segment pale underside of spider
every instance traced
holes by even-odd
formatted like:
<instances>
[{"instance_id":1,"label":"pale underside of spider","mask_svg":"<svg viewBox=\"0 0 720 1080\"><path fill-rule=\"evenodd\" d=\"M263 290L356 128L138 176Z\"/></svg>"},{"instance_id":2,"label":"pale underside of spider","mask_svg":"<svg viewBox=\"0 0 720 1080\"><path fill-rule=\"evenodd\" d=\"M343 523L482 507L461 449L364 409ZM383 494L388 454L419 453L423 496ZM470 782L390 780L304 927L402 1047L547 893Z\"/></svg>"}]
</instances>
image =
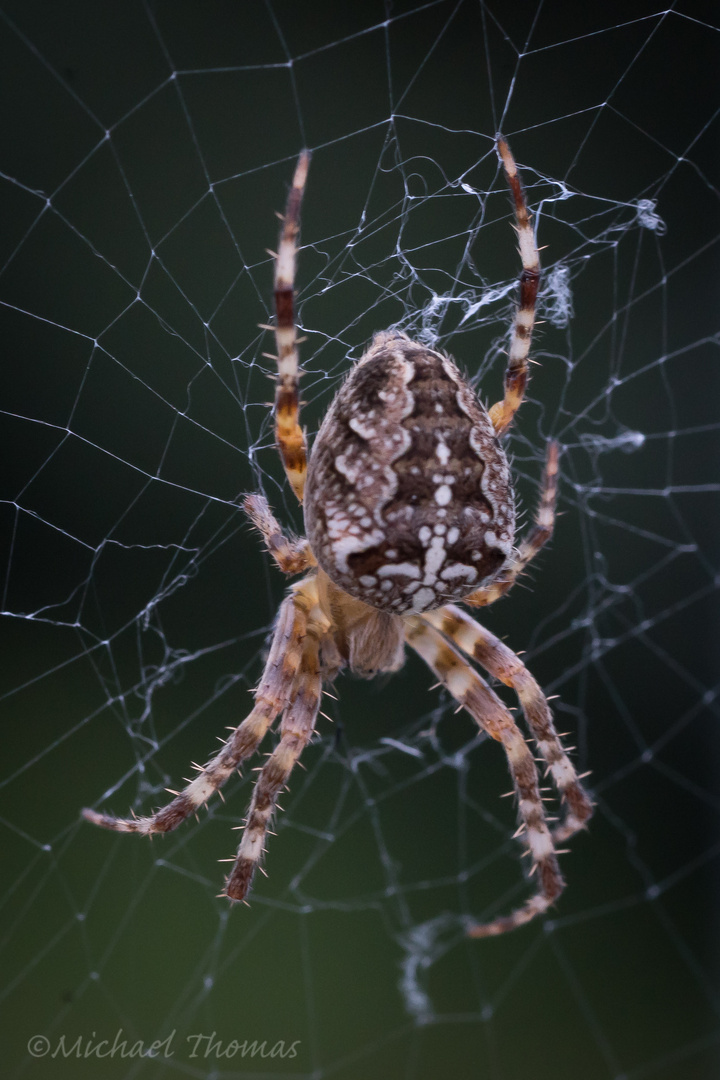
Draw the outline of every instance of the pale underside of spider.
<instances>
[{"instance_id":1,"label":"pale underside of spider","mask_svg":"<svg viewBox=\"0 0 720 1080\"><path fill-rule=\"evenodd\" d=\"M171 831L206 802L257 748L279 715L279 742L259 772L238 852L223 892L233 901L245 900L264 851L269 824L292 769L313 734L324 684L346 667L363 678L400 669L407 644L419 654L456 701L505 751L517 798L521 834L536 875L536 892L512 913L469 927L471 936L494 936L522 925L548 909L565 886L557 861L558 847L587 823L593 806L554 728L550 707L539 686L516 654L456 605L485 606L504 596L553 532L559 447L549 442L538 508L530 532L515 546L514 495L506 457L500 443L522 401L528 377L528 359L540 273L538 252L523 189L507 142L498 135L497 148L513 199L522 266L519 304L514 317L502 400L486 411L450 357L395 332L378 333L332 402L309 455L300 422L298 339L294 313L294 287L301 205L309 167L309 153L300 154L286 207L275 264L277 368L275 422L277 444L290 485L303 506L307 539L286 536L261 494L246 497L244 507L280 570L287 575L305 574L282 602L252 711L182 792L152 816L121 819L86 809L83 816L103 828L146 835ZM516 693L538 752L557 790L563 817L550 831L534 756L508 708L469 661L473 660Z\"/></svg>"}]
</instances>

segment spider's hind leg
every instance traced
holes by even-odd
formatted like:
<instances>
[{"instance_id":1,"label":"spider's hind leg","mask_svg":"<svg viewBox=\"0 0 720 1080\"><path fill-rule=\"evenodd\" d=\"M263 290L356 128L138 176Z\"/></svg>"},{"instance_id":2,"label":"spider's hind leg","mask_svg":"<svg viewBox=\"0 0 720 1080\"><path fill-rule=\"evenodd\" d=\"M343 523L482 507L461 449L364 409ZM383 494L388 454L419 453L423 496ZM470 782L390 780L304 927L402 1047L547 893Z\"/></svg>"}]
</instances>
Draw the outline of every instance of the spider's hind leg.
<instances>
[{"instance_id":1,"label":"spider's hind leg","mask_svg":"<svg viewBox=\"0 0 720 1080\"><path fill-rule=\"evenodd\" d=\"M504 398L488 411L497 435L505 434L523 400L528 379L528 359L535 320L536 301L540 279L540 265L538 251L522 185L513 156L505 139L498 135L497 146L515 206L516 227L522 264L520 279L520 303L515 315L508 360L504 381Z\"/></svg>"},{"instance_id":2,"label":"spider's hind leg","mask_svg":"<svg viewBox=\"0 0 720 1080\"><path fill-rule=\"evenodd\" d=\"M301 208L310 160L309 152L305 150L299 156L287 202L275 265L274 290L276 315L277 377L275 400L275 435L287 477L299 501L303 501L304 488L307 470L307 441L300 423L299 379L300 375L297 332L294 309L294 287Z\"/></svg>"}]
</instances>

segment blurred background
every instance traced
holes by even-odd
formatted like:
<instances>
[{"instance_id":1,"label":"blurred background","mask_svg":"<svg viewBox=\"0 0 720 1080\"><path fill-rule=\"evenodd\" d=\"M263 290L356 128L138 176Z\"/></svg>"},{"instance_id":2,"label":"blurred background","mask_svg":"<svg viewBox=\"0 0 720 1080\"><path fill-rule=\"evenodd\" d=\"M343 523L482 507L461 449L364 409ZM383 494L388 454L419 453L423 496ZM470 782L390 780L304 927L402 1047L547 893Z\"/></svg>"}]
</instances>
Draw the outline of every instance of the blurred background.
<instances>
[{"instance_id":1,"label":"blurred background","mask_svg":"<svg viewBox=\"0 0 720 1080\"><path fill-rule=\"evenodd\" d=\"M0 310L2 320L0 501L2 966L0 1052L6 1077L375 1077L570 1080L710 1080L720 1074L718 1007L718 401L718 5L695 0L668 5L432 0L428 3L116 2L2 0ZM527 895L505 758L447 698L416 657L393 679L339 680L287 794L249 908L217 897L249 800L253 764L181 830L152 842L96 830L79 819L80 807L148 814L249 710L284 584L238 509L242 492L263 489L282 522L300 532L303 522L278 465L270 420L273 337L257 328L272 318L272 261L281 211L299 149L312 149L297 285L306 423L311 438L342 378L375 331L393 326L453 354L488 403L499 398L519 268L510 203L493 145L498 129L510 139L535 217L544 266L532 386L507 443L528 524L550 435L564 448L557 536L512 595L482 616L527 662L549 696L597 805L594 821L561 861L569 887L549 917L499 940L467 941L464 923L507 912Z\"/></svg>"}]
</instances>

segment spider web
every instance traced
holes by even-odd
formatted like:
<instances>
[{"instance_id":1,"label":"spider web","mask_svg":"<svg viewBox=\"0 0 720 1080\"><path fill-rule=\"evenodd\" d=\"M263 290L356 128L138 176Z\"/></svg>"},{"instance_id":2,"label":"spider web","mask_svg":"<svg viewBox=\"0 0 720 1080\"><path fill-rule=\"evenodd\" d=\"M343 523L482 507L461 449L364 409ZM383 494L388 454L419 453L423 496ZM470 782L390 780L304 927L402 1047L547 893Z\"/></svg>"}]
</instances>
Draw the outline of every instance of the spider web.
<instances>
[{"instance_id":1,"label":"spider web","mask_svg":"<svg viewBox=\"0 0 720 1080\"><path fill-rule=\"evenodd\" d=\"M3 1063L6 1076L168 1076L459 1077L702 1080L718 1075L718 442L718 10L705 2L580 5L439 0L386 4L2 2L2 178L2 636ZM526 661L548 693L597 802L595 819L562 862L569 886L550 918L496 941L468 942L464 923L506 912L526 895L504 757L447 698L415 657L392 680L340 680L290 786L250 908L230 909L217 895L250 796L251 770L176 833L151 844L94 830L78 820L82 805L148 813L248 710L284 585L237 508L242 492L263 489L283 523L302 528L273 449L267 357L275 224L300 147L312 148L298 281L306 422L311 436L347 369L376 330L394 327L451 352L490 402L498 398L518 273L509 200L493 148L497 129L509 136L535 214L544 265L531 387L508 442L522 505L534 506L547 437L560 439L562 477L557 535L521 587L482 616ZM132 1045L166 1039L169 1052L130 1057ZM121 1039L102 1059L94 1044Z\"/></svg>"}]
</instances>

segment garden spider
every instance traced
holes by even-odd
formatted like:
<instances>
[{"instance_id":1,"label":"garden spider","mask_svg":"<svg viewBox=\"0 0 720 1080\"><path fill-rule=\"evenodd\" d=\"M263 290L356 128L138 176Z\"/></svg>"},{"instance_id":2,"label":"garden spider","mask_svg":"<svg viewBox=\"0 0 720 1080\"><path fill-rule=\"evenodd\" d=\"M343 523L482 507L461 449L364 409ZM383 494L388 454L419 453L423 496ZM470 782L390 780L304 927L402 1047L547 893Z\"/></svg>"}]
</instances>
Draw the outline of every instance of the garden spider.
<instances>
[{"instance_id":1,"label":"garden spider","mask_svg":"<svg viewBox=\"0 0 720 1080\"><path fill-rule=\"evenodd\" d=\"M558 445L549 443L538 511L528 535L514 548L515 508L507 460L500 443L523 399L540 273L538 253L523 190L508 143L498 135L497 147L514 201L522 267L519 305L514 319L503 399L487 412L450 358L396 332L378 333L331 403L308 460L305 434L299 423L299 370L293 298L301 204L309 166L309 153L300 154L286 207L275 264L277 367L275 432L286 475L303 508L307 538L287 538L262 495L248 495L243 505L279 568L287 575L306 573L282 602L252 711L187 787L153 816L121 819L85 809L85 819L114 831L148 834L171 831L202 805L255 750L280 714L280 739L258 775L239 850L223 891L233 901L245 899L265 848L265 839L279 794L314 730L324 681L331 681L344 666L363 678L401 668L407 643L421 656L456 701L505 751L518 800L520 827L537 876L536 894L508 915L468 928L473 937L493 936L518 927L547 910L565 887L557 862L557 846L584 826L593 807L556 733L548 703L535 679L511 650L452 602L482 607L502 597L552 534L557 485ZM471 658L516 692L537 748L564 804L564 817L551 833L545 814L534 757L507 707L469 662Z\"/></svg>"}]
</instances>

